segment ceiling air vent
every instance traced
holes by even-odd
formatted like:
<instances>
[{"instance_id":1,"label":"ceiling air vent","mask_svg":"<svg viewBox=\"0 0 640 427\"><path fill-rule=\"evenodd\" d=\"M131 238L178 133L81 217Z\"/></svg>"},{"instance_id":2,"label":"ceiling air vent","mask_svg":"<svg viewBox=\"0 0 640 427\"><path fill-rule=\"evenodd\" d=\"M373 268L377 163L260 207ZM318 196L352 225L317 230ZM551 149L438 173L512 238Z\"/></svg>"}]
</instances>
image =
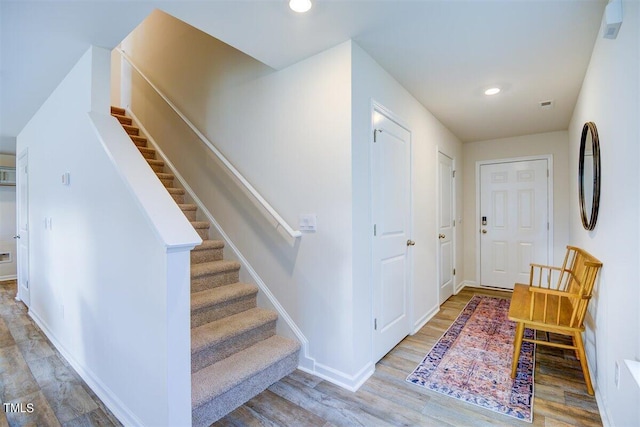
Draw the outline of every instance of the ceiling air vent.
<instances>
[{"instance_id":1,"label":"ceiling air vent","mask_svg":"<svg viewBox=\"0 0 640 427\"><path fill-rule=\"evenodd\" d=\"M539 104L540 108L544 110L550 109L553 108L554 104L554 101L552 100L549 100L545 101L541 101Z\"/></svg>"}]
</instances>

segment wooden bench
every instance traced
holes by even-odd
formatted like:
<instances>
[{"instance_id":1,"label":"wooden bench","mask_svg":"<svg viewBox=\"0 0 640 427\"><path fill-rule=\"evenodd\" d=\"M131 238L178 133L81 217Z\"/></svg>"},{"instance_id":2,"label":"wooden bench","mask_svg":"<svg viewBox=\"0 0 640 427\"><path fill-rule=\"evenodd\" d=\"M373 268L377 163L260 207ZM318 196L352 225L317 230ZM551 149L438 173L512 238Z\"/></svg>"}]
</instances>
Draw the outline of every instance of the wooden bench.
<instances>
[{"instance_id":1,"label":"wooden bench","mask_svg":"<svg viewBox=\"0 0 640 427\"><path fill-rule=\"evenodd\" d=\"M517 323L515 335L511 377L515 379L522 342L526 341L538 344L574 350L577 358L580 361L589 395L594 394L585 354L582 333L584 329L583 323L591 297L597 274L602 266L601 262L585 251L577 247L567 246L567 252L562 267L555 267L536 264L531 265L529 285L515 283L508 318ZM571 336L573 345L537 340L535 334L533 339L524 338L525 328Z\"/></svg>"}]
</instances>

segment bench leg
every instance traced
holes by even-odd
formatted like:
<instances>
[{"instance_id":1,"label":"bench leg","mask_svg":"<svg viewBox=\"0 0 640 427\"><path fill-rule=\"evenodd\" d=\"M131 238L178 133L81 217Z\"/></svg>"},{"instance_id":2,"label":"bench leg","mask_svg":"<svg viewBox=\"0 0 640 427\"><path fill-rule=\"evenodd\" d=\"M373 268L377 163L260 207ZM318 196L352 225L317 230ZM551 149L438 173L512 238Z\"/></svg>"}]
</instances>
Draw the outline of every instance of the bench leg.
<instances>
[{"instance_id":1,"label":"bench leg","mask_svg":"<svg viewBox=\"0 0 640 427\"><path fill-rule=\"evenodd\" d=\"M517 368L523 339L524 331L524 322L518 322L516 328L514 340L514 349L512 361L511 378L515 378L516 376Z\"/></svg>"},{"instance_id":2,"label":"bench leg","mask_svg":"<svg viewBox=\"0 0 640 427\"><path fill-rule=\"evenodd\" d=\"M588 394L594 396L594 391L589 372L586 355L584 348L581 332L574 332L574 341L576 345L576 350L579 355L579 359L582 369L585 380L586 385Z\"/></svg>"}]
</instances>

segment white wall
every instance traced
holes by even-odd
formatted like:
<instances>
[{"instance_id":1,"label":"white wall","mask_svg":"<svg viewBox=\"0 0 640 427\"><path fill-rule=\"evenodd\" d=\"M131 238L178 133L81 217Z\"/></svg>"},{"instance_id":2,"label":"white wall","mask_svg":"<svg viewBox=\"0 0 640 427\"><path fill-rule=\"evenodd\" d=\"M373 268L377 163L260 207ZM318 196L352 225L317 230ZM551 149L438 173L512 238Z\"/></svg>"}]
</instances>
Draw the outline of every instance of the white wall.
<instances>
[{"instance_id":1,"label":"white wall","mask_svg":"<svg viewBox=\"0 0 640 427\"><path fill-rule=\"evenodd\" d=\"M353 340L351 232L351 84L350 43L343 44L279 72L165 14L156 12L123 42L123 48L149 77L222 152L288 223L298 229L298 214L315 213L318 219L317 231L304 234L295 246L290 246L222 170L206 147L199 142L153 92L134 73L131 108L269 288L308 340L310 359L300 361L308 369L348 386L354 385L357 369L351 349Z\"/></svg>"},{"instance_id":2,"label":"white wall","mask_svg":"<svg viewBox=\"0 0 640 427\"><path fill-rule=\"evenodd\" d=\"M29 171L30 277L30 313L52 341L120 420L129 425L177 425L190 423L189 250L196 243L192 238L195 233L183 216L172 227L184 231L188 226L192 233L168 243L165 237L169 235L147 209L148 201L136 197L137 181L145 179L143 170L136 171L129 161L123 168L117 163L129 146L135 152L129 139L113 118L109 117L109 51L95 47L86 52L18 136L17 152L28 150ZM62 185L60 177L65 171L70 173L70 186ZM187 246L170 253L172 246ZM147 168L144 161L138 154L138 161ZM51 225L45 227L45 218L49 218ZM155 185L161 189L161 184L156 178ZM164 196L174 206L169 195Z\"/></svg>"},{"instance_id":3,"label":"white wall","mask_svg":"<svg viewBox=\"0 0 640 427\"><path fill-rule=\"evenodd\" d=\"M577 203L577 192L569 193L568 154L568 133L564 131L552 132L468 143L463 146L464 162L464 195L465 199L464 212L464 279L466 283L475 284L479 281L477 274L477 254L478 218L476 218L476 163L479 161L542 155L553 155L553 260L555 265L562 262L568 242L569 205Z\"/></svg>"},{"instance_id":4,"label":"white wall","mask_svg":"<svg viewBox=\"0 0 640 427\"><path fill-rule=\"evenodd\" d=\"M11 279L15 278L16 272L16 244L13 238L16 232L16 186L0 186L0 253L10 252L11 262L0 262L0 280ZM0 154L0 166L4 166L15 167L15 156Z\"/></svg>"},{"instance_id":5,"label":"white wall","mask_svg":"<svg viewBox=\"0 0 640 427\"><path fill-rule=\"evenodd\" d=\"M371 216L370 145L372 140L371 117L372 99L382 105L403 121L410 128L412 141L412 240L417 241L413 249L413 282L411 315L414 331L439 309L438 297L436 251L438 242L436 218L437 196L436 187L438 148L454 159L459 172L462 152L462 143L361 48L354 42L352 46L352 118L353 218L354 298L353 309L356 314L355 333L357 340L353 345L361 347L371 346L372 332L372 292L371 283L372 263L371 254L373 225ZM462 234L456 231L456 258L458 265L457 282L462 276ZM457 217L462 213L462 185L461 173L457 173L455 182ZM359 363L371 362L371 359L361 359Z\"/></svg>"},{"instance_id":6,"label":"white wall","mask_svg":"<svg viewBox=\"0 0 640 427\"><path fill-rule=\"evenodd\" d=\"M588 120L596 123L600 139L602 171L600 210L596 227L591 233L582 229L577 202L570 203L570 242L587 249L604 263L591 305L587 336L587 351L590 368L596 379L596 390L600 408L605 408L610 425L623 426L640 425L640 393L623 364L623 359L640 360L638 313L640 309L639 238L639 210L640 196L639 151L640 139L638 121L640 114L639 60L640 46L640 9L637 1L623 1L623 22L616 40L598 37L569 128L570 194L577 194L578 153L582 126ZM615 363L620 364L620 387L615 386Z\"/></svg>"}]
</instances>

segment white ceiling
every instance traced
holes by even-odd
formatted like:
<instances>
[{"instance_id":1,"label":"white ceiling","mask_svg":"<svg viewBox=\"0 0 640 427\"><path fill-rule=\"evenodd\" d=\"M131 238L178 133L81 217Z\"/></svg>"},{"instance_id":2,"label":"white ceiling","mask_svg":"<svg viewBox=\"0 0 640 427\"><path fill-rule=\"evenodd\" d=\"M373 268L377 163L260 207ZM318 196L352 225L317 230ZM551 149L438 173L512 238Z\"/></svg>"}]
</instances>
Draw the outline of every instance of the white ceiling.
<instances>
[{"instance_id":1,"label":"white ceiling","mask_svg":"<svg viewBox=\"0 0 640 427\"><path fill-rule=\"evenodd\" d=\"M0 152L15 152L14 138L90 44L112 48L156 7L160 8L273 67L280 69L352 38L372 56L429 110L463 141L474 141L566 129L584 76L599 27L606 0L452 0L394 1L368 0L342 1L316 0L310 13L298 15L288 9L286 0L222 1L77 1L65 2L54 0L36 2L0 0ZM486 87L498 84L504 91L491 99L481 94ZM540 110L538 102L554 100L554 109Z\"/></svg>"}]
</instances>

